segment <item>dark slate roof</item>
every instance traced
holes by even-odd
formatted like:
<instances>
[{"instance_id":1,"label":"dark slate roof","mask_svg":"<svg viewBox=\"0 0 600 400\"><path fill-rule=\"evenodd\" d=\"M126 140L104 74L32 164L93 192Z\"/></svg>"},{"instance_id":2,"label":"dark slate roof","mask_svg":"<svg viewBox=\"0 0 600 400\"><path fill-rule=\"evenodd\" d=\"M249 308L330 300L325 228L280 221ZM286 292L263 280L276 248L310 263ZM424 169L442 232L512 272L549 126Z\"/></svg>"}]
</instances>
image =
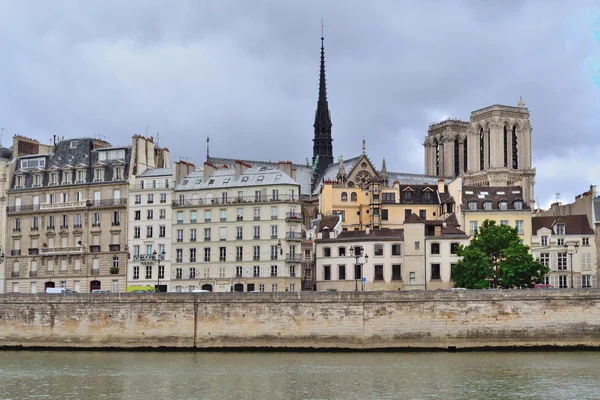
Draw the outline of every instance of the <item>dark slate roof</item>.
<instances>
[{"instance_id":1,"label":"dark slate roof","mask_svg":"<svg viewBox=\"0 0 600 400\"><path fill-rule=\"evenodd\" d=\"M404 185L399 185L400 197L399 202L402 204L439 204L440 198L438 195L438 188L437 184L421 185ZM412 200L407 200L407 196L406 193L412 193ZM426 193L431 193L430 200L426 200Z\"/></svg>"},{"instance_id":2,"label":"dark slate roof","mask_svg":"<svg viewBox=\"0 0 600 400\"><path fill-rule=\"evenodd\" d=\"M570 235L593 235L595 232L590 226L586 215L573 215L569 216L536 216L532 217L532 230L535 235L539 229L544 228L552 229L552 234L554 234L553 226L558 223L565 223L565 234Z\"/></svg>"},{"instance_id":3,"label":"dark slate roof","mask_svg":"<svg viewBox=\"0 0 600 400\"><path fill-rule=\"evenodd\" d=\"M409 217L405 219L404 224L411 223L425 223L425 221L419 217L419 216L414 213L412 213Z\"/></svg>"},{"instance_id":4,"label":"dark slate roof","mask_svg":"<svg viewBox=\"0 0 600 400\"><path fill-rule=\"evenodd\" d=\"M339 216L337 215L330 215L326 216L323 216L319 221L319 229L320 233L326 226L329 230L333 230L338 223L339 221Z\"/></svg>"},{"instance_id":5,"label":"dark slate roof","mask_svg":"<svg viewBox=\"0 0 600 400\"><path fill-rule=\"evenodd\" d=\"M441 226L442 236L449 235L461 235L467 237L466 233L460 229L460 225L454 213L452 213L442 220L428 220L424 221L426 226Z\"/></svg>"},{"instance_id":6,"label":"dark slate roof","mask_svg":"<svg viewBox=\"0 0 600 400\"><path fill-rule=\"evenodd\" d=\"M376 230L369 230L369 234L365 231L342 231L336 238L324 239L319 239L314 242L320 243L337 242L342 241L371 240L376 241L397 240L403 240L404 236L404 229L380 229Z\"/></svg>"},{"instance_id":7,"label":"dark slate roof","mask_svg":"<svg viewBox=\"0 0 600 400\"><path fill-rule=\"evenodd\" d=\"M499 206L499 202L506 201L508 210L515 210L514 202L519 201L523 202L522 206L522 210L530 210L529 206L524 200L521 186L496 187L475 186L463 186L462 196L463 208L464 211L469 211L468 204L473 201L477 202L477 211L485 211L483 203L491 201L492 205L491 210L500 210Z\"/></svg>"}]
</instances>

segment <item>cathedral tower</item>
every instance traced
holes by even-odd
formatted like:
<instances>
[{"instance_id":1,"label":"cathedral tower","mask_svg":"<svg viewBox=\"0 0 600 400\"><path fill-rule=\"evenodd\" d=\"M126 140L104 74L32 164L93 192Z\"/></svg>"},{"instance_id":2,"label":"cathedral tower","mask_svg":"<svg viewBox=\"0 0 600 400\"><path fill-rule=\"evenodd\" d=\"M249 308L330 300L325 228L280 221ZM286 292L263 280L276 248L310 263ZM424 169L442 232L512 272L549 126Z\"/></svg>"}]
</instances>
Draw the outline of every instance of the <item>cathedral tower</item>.
<instances>
[{"instance_id":1,"label":"cathedral tower","mask_svg":"<svg viewBox=\"0 0 600 400\"><path fill-rule=\"evenodd\" d=\"M313 153L313 166L316 163L315 175L319 176L323 174L329 165L333 164L333 141L331 132L332 124L328 106L326 86L325 69L324 38L322 35L321 40L321 53L320 68L319 91L318 102L315 117L314 126Z\"/></svg>"}]
</instances>

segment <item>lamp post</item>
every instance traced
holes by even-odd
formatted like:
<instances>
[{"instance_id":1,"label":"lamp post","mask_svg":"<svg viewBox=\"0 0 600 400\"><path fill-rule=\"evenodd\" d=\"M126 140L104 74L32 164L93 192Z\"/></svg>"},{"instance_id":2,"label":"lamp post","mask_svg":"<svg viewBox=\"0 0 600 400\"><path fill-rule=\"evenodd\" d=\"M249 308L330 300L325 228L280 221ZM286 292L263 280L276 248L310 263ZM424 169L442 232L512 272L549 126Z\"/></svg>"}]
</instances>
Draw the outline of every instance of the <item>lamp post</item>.
<instances>
[{"instance_id":1,"label":"lamp post","mask_svg":"<svg viewBox=\"0 0 600 400\"><path fill-rule=\"evenodd\" d=\"M579 242L575 242L574 247L574 251L569 251L569 244L565 243L564 246L565 251L570 257L571 280L570 287L574 289L573 274L573 255L577 253L578 251L579 246Z\"/></svg>"},{"instance_id":2,"label":"lamp post","mask_svg":"<svg viewBox=\"0 0 600 400\"><path fill-rule=\"evenodd\" d=\"M160 292L160 270L159 272L160 265L160 261L164 259L165 255L165 251L162 251L159 255L155 249L152 254L152 259L157 261L157 278L158 280L155 292Z\"/></svg>"},{"instance_id":3,"label":"lamp post","mask_svg":"<svg viewBox=\"0 0 600 400\"><path fill-rule=\"evenodd\" d=\"M350 249L350 255L355 258L355 272L354 270L355 278L355 291L358 291L358 278L356 272L359 267L360 269L360 275L362 281L363 273L363 266L368 260L368 255L364 254L364 262L359 262L360 257L363 256L363 252L364 248L361 246L351 246ZM363 288L364 292L364 285Z\"/></svg>"}]
</instances>

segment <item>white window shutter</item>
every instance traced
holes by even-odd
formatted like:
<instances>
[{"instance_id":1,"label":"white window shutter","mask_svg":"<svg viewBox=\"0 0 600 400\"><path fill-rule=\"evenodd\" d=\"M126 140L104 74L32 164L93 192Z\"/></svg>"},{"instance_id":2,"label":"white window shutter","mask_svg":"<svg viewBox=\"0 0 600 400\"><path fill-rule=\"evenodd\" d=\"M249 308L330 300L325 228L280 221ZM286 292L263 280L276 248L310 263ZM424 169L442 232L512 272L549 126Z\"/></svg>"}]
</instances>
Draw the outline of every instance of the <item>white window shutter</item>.
<instances>
[{"instance_id":1,"label":"white window shutter","mask_svg":"<svg viewBox=\"0 0 600 400\"><path fill-rule=\"evenodd\" d=\"M591 277L591 282L590 284L592 288L596 288L597 286L597 277L594 273Z\"/></svg>"},{"instance_id":2,"label":"white window shutter","mask_svg":"<svg viewBox=\"0 0 600 400\"><path fill-rule=\"evenodd\" d=\"M550 252L550 266L551 270L556 271L557 269L558 259L557 254L556 252L552 252L551 254Z\"/></svg>"}]
</instances>

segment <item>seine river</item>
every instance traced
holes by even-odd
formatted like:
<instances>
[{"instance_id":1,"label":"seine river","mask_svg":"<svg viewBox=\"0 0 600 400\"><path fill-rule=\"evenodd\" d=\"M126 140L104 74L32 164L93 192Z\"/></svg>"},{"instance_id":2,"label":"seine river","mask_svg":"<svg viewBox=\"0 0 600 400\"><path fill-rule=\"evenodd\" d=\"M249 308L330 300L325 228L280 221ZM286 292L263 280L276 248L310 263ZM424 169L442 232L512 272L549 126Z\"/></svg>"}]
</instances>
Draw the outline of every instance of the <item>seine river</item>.
<instances>
[{"instance_id":1,"label":"seine river","mask_svg":"<svg viewBox=\"0 0 600 400\"><path fill-rule=\"evenodd\" d=\"M600 399L600 353L588 352L383 353L267 353L253 352L229 353L209 352L24 352L0 351L0 399L445 399Z\"/></svg>"}]
</instances>

